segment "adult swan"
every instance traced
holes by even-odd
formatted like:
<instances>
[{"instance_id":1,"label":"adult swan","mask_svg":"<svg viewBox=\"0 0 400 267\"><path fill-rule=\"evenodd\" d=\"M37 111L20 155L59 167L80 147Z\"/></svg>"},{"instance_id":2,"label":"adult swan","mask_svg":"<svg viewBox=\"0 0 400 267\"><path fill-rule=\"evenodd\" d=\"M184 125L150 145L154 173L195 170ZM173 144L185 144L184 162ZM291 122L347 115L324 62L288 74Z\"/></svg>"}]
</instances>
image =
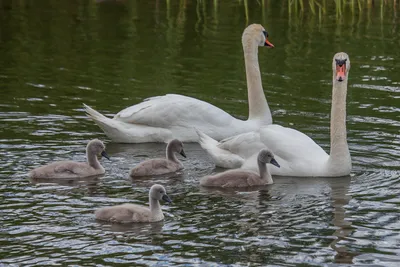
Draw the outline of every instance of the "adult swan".
<instances>
[{"instance_id":1,"label":"adult swan","mask_svg":"<svg viewBox=\"0 0 400 267\"><path fill-rule=\"evenodd\" d=\"M351 159L347 142L346 121L346 103L348 76L350 65L350 61L348 55L344 52L335 54L332 65L333 69L333 84L330 129L331 146L329 155L317 144L308 136L296 130L289 128L273 124L263 127L259 131L255 131L238 135L219 142L198 131L200 144L210 155L218 166L229 168L236 168L240 166L245 169L250 169L258 172L258 166L254 163L260 149L267 147L275 154L275 158L280 163L280 168L273 166L270 167L271 174L277 175L294 176L333 177L349 175L351 170Z\"/></svg>"},{"instance_id":2,"label":"adult swan","mask_svg":"<svg viewBox=\"0 0 400 267\"><path fill-rule=\"evenodd\" d=\"M201 100L181 95L171 94L160 96L152 97L136 105L126 108L115 115L113 119L108 118L84 104L86 113L105 133L111 139L116 142L131 143L158 142L165 142L175 138L185 142L196 142L198 138L195 128L200 130L216 140L220 140L227 137L250 131L257 130L262 126L272 124L272 116L262 88L261 77L258 60L258 46L275 47L267 40L268 34L260 24L252 24L245 29L242 36L242 42L244 53L248 92L249 118L245 121L236 119L221 109Z\"/></svg>"}]
</instances>

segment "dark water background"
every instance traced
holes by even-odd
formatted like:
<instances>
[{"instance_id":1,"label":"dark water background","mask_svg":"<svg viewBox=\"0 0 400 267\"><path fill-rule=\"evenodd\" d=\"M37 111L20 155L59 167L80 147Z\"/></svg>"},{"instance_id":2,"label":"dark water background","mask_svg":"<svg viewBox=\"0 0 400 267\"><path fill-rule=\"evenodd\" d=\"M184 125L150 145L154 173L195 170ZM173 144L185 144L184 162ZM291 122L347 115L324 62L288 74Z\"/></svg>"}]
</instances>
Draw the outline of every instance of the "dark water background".
<instances>
[{"instance_id":1,"label":"dark water background","mask_svg":"<svg viewBox=\"0 0 400 267\"><path fill-rule=\"evenodd\" d=\"M109 266L119 264L160 266L191 265L309 266L347 264L378 266L400 266L400 260L400 114L400 62L399 1L199 1L21 1L0 0L0 265L19 265L41 266L56 264L79 266ZM247 117L247 95L240 33L252 22L262 23L268 31L275 49L260 49L259 57L264 89L277 124L293 127L309 135L325 149L329 150L329 118L331 94L331 60L335 52L346 51L351 61L347 110L348 116L348 139L353 161L352 177L336 178L275 178L275 185L251 192L206 190L198 187L199 178L214 171L212 162L198 144L186 144L185 171L180 175L129 181L128 170L144 158L164 155L164 144L131 145L110 143L103 133L84 115L82 103L88 104L109 116L150 96L171 93L185 94L210 102L241 118ZM59 183L29 182L25 173L35 166L62 159L84 160L84 147L91 138L105 139L112 161L102 161L107 171L105 177ZM166 218L162 223L119 226L95 222L92 211L102 206L127 202L146 204L148 187L155 182L163 184L174 201L172 205L163 207Z\"/></svg>"}]
</instances>

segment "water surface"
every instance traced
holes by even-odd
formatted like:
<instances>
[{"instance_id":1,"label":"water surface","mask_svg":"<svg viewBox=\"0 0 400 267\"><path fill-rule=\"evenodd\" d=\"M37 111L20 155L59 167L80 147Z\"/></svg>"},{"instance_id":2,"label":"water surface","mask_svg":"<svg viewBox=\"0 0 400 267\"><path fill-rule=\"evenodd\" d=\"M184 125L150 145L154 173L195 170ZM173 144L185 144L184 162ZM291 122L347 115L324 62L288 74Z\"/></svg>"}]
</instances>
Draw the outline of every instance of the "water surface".
<instances>
[{"instance_id":1,"label":"water surface","mask_svg":"<svg viewBox=\"0 0 400 267\"><path fill-rule=\"evenodd\" d=\"M0 212L0 264L35 266L58 264L79 266L128 264L137 266L212 265L251 266L310 266L346 264L377 266L398 266L400 262L400 166L399 101L400 97L398 7L386 2L348 1L327 3L320 9L310 1L269 1L128 1L14 1L0 1ZM353 161L352 176L340 178L312 178L276 177L274 185L248 192L207 190L198 186L198 179L217 170L198 144L184 144L188 159L182 159L186 170L175 175L130 181L128 170L143 159L164 155L164 144L118 144L110 142L97 126L84 115L82 103L90 105L109 116L150 96L174 93L189 95L212 103L240 118L247 118L247 95L242 50L240 40L243 29L253 21L266 26L275 49L259 48L259 57L264 89L276 123L297 129L309 135L325 149L329 151L329 118L331 94L331 59L336 52L345 51L351 58L347 112L348 139ZM101 161L107 171L103 177L74 181L29 181L25 174L33 167L56 160L70 159L83 161L85 144L94 137L106 140L111 161ZM166 221L158 223L120 226L94 221L93 210L103 206L128 202L147 204L148 188L154 183L163 184L174 201L172 205L163 206Z\"/></svg>"}]
</instances>

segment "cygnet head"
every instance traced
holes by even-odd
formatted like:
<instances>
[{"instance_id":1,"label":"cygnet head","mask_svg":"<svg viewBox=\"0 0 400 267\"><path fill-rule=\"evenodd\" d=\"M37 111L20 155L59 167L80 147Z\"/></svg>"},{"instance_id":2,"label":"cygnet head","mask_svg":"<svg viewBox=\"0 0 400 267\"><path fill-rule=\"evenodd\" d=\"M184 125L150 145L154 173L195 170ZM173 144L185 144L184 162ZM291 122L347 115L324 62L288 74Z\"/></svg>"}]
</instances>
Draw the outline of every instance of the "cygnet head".
<instances>
[{"instance_id":1,"label":"cygnet head","mask_svg":"<svg viewBox=\"0 0 400 267\"><path fill-rule=\"evenodd\" d=\"M86 149L88 155L93 155L100 156L100 155L110 160L110 159L106 152L105 151L105 146L103 142L97 139L92 139L88 144Z\"/></svg>"},{"instance_id":2,"label":"cygnet head","mask_svg":"<svg viewBox=\"0 0 400 267\"><path fill-rule=\"evenodd\" d=\"M150 188L149 197L152 199L159 200L157 201L162 200L166 202L171 203L172 201L166 193L166 192L165 188L162 185L156 184Z\"/></svg>"},{"instance_id":3,"label":"cygnet head","mask_svg":"<svg viewBox=\"0 0 400 267\"><path fill-rule=\"evenodd\" d=\"M184 157L186 158L186 155L183 149L183 144L180 140L176 139L174 139L169 142L167 150L172 150L170 151L175 152L180 154Z\"/></svg>"},{"instance_id":4,"label":"cygnet head","mask_svg":"<svg viewBox=\"0 0 400 267\"><path fill-rule=\"evenodd\" d=\"M276 166L276 167L280 168L280 167L279 163L275 160L274 155L270 150L266 149L262 149L259 153L258 157L258 161L265 164L269 163Z\"/></svg>"},{"instance_id":5,"label":"cygnet head","mask_svg":"<svg viewBox=\"0 0 400 267\"><path fill-rule=\"evenodd\" d=\"M244 48L249 42L253 42L255 41L258 45L259 46L266 46L273 49L274 45L268 41L268 33L262 25L258 24L250 24L244 31L242 37L242 41Z\"/></svg>"},{"instance_id":6,"label":"cygnet head","mask_svg":"<svg viewBox=\"0 0 400 267\"><path fill-rule=\"evenodd\" d=\"M339 52L334 55L332 63L333 73L333 78L335 82L342 82L346 80L347 78L350 67L350 61L349 57L346 53L342 52Z\"/></svg>"}]
</instances>

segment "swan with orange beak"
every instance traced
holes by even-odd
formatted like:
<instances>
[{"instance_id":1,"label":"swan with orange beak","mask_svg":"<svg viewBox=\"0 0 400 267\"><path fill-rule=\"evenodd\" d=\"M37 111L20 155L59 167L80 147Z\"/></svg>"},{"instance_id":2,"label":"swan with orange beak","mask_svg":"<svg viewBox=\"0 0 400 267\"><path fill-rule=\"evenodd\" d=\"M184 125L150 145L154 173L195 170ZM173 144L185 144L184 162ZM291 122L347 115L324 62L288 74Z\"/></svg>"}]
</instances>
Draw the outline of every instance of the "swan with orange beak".
<instances>
[{"instance_id":1,"label":"swan with orange beak","mask_svg":"<svg viewBox=\"0 0 400 267\"><path fill-rule=\"evenodd\" d=\"M346 64L347 58L343 59L335 59L336 67L336 80L340 82L344 81L344 80L346 77Z\"/></svg>"}]
</instances>

